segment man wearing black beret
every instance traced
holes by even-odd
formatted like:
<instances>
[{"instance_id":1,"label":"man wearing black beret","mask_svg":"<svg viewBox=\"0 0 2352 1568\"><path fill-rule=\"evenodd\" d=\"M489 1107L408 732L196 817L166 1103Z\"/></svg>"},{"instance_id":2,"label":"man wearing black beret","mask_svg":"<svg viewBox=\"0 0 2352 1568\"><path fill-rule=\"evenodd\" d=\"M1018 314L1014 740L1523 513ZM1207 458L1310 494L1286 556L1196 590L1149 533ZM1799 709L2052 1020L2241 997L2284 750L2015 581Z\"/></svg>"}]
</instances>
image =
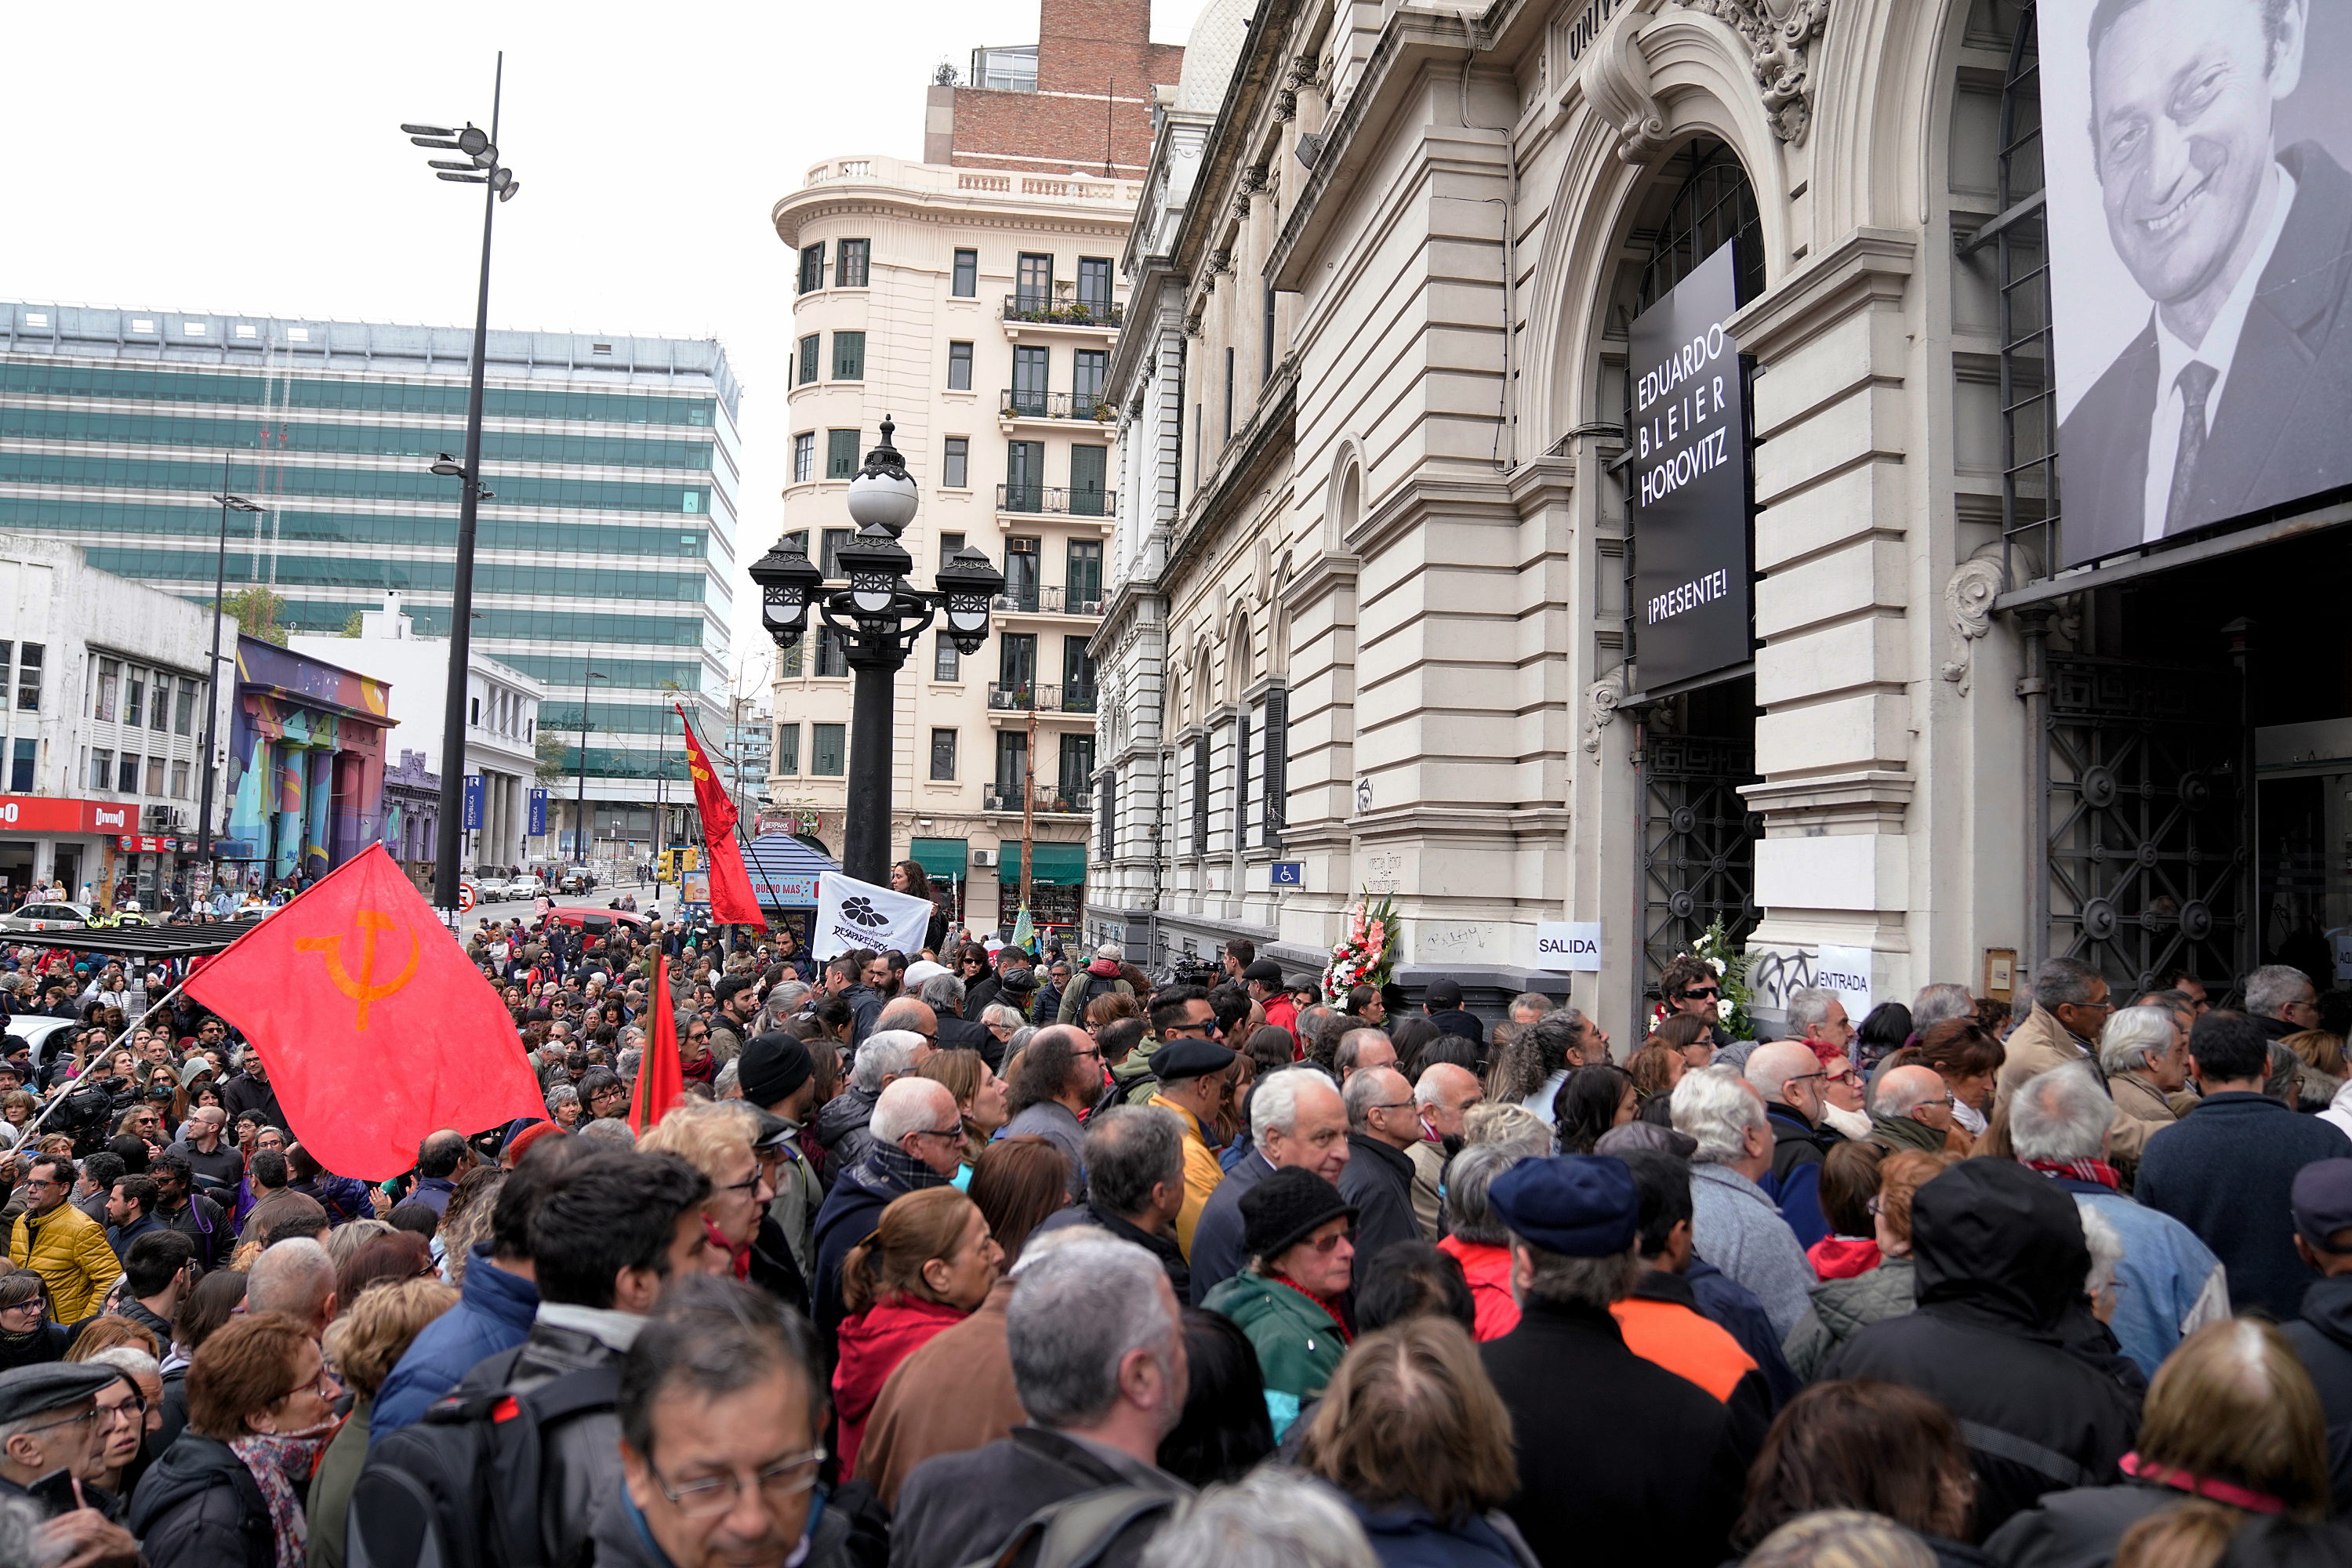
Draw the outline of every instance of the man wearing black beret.
<instances>
[{"instance_id":1,"label":"man wearing black beret","mask_svg":"<svg viewBox=\"0 0 2352 1568\"><path fill-rule=\"evenodd\" d=\"M1513 1332L1479 1347L1490 1378L1512 1417L1522 1491L1507 1509L1543 1568L1604 1563L1640 1563L1650 1568L1710 1568L1727 1559L1748 1459L1723 1404L1698 1386L1630 1351L1610 1308L1630 1294L1638 1274L1639 1190L1626 1163L1610 1155L1524 1160L1493 1182L1487 1204L1511 1233L1512 1280L1522 1315Z\"/></svg>"}]
</instances>

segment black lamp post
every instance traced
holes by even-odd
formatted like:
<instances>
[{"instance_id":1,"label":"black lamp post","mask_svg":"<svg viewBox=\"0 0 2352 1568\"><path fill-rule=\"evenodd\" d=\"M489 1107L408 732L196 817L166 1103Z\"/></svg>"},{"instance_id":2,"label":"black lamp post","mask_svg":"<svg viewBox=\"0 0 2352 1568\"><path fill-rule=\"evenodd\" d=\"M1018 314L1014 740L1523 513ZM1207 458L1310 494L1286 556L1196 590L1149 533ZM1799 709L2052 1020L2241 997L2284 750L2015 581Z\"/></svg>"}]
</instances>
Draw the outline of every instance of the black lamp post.
<instances>
[{"instance_id":1,"label":"black lamp post","mask_svg":"<svg viewBox=\"0 0 2352 1568\"><path fill-rule=\"evenodd\" d=\"M859 529L836 557L847 586L828 591L822 574L802 551L779 543L747 570L762 593L762 624L780 647L790 647L803 637L812 607L844 639L855 680L843 868L852 878L887 884L890 847L891 756L896 676L922 633L943 613L947 635L963 655L975 654L990 635L990 607L1005 581L983 554L968 544L941 564L935 592L919 591L905 581L913 561L898 540L918 510L919 492L891 439L895 426L886 417L879 442L849 488L847 509Z\"/></svg>"},{"instance_id":2,"label":"black lamp post","mask_svg":"<svg viewBox=\"0 0 2352 1568\"><path fill-rule=\"evenodd\" d=\"M461 129L407 123L401 127L415 145L462 153L464 160L427 160L440 181L484 184L485 208L463 461L444 452L431 467L435 474L461 479L440 773L440 801L436 830L434 903L453 914L459 905L464 822L467 678L470 663L471 609L478 501L491 493L479 482L492 228L496 208L520 188L510 170L500 164L496 142L502 85L502 51L494 82L492 125L488 133L469 122Z\"/></svg>"}]
</instances>

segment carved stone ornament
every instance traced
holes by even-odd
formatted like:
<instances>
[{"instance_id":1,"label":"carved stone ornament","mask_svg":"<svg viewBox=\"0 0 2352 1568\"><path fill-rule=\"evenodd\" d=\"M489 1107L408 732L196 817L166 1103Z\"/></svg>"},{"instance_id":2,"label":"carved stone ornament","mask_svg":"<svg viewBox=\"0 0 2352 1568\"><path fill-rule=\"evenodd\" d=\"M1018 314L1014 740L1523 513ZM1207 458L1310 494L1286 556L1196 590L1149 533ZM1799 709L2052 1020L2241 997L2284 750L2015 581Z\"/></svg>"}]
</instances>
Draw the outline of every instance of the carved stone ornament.
<instances>
[{"instance_id":1,"label":"carved stone ornament","mask_svg":"<svg viewBox=\"0 0 2352 1568\"><path fill-rule=\"evenodd\" d=\"M1202 331L1202 309L1197 306L1185 315L1183 321L1183 331L1186 337L1192 338L1200 338Z\"/></svg>"},{"instance_id":2,"label":"carved stone ornament","mask_svg":"<svg viewBox=\"0 0 2352 1568\"><path fill-rule=\"evenodd\" d=\"M1808 46L1825 27L1832 0L1678 0L1686 8L1717 17L1740 37L1749 51L1752 68L1775 134L1784 142L1801 145L1809 130L1811 114Z\"/></svg>"},{"instance_id":3,"label":"carved stone ornament","mask_svg":"<svg viewBox=\"0 0 2352 1568\"><path fill-rule=\"evenodd\" d=\"M1939 672L1943 679L1955 684L1962 697L1969 694L1973 642L1989 635L1993 602L2005 585L2003 568L1997 558L1979 555L1960 563L1945 585L1944 595L1949 625L1955 635L1954 657L1942 664Z\"/></svg>"},{"instance_id":4,"label":"carved stone ornament","mask_svg":"<svg viewBox=\"0 0 2352 1568\"><path fill-rule=\"evenodd\" d=\"M1208 257L1208 270L1212 275L1227 274L1233 270L1233 259L1231 247L1220 247L1211 251Z\"/></svg>"},{"instance_id":5,"label":"carved stone ornament","mask_svg":"<svg viewBox=\"0 0 2352 1568\"><path fill-rule=\"evenodd\" d=\"M1276 93L1273 118L1278 122L1288 122L1296 117L1297 104L1297 93L1292 89L1285 89Z\"/></svg>"},{"instance_id":6,"label":"carved stone ornament","mask_svg":"<svg viewBox=\"0 0 2352 1568\"><path fill-rule=\"evenodd\" d=\"M1637 169L1657 159L1668 146L1668 131L1663 110L1654 97L1648 61L1638 43L1640 21L1634 18L1605 30L1586 56L1582 69L1585 97L1596 114L1617 130L1620 140L1617 151L1620 159Z\"/></svg>"},{"instance_id":7,"label":"carved stone ornament","mask_svg":"<svg viewBox=\"0 0 2352 1568\"><path fill-rule=\"evenodd\" d=\"M1593 683L1587 690L1581 744L1585 751L1597 758L1601 742L1601 732L1612 721L1623 694L1617 679L1612 678Z\"/></svg>"}]
</instances>

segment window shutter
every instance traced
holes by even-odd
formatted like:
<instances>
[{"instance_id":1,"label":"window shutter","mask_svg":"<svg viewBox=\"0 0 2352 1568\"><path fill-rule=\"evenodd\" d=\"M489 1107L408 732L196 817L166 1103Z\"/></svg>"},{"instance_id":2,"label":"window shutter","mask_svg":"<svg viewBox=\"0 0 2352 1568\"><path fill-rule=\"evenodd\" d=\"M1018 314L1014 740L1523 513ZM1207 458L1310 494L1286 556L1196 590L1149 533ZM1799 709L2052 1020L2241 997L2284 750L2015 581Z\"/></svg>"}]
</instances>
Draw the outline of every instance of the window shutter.
<instances>
[{"instance_id":1,"label":"window shutter","mask_svg":"<svg viewBox=\"0 0 2352 1568\"><path fill-rule=\"evenodd\" d=\"M1234 847L1237 851L1246 849L1249 821L1249 791L1251 773L1251 725L1247 712L1236 715L1234 729Z\"/></svg>"},{"instance_id":2,"label":"window shutter","mask_svg":"<svg viewBox=\"0 0 2352 1568\"><path fill-rule=\"evenodd\" d=\"M1209 831L1210 740L1205 734L1193 742L1193 779L1192 810L1192 853L1197 856L1206 855L1208 848Z\"/></svg>"},{"instance_id":3,"label":"window shutter","mask_svg":"<svg viewBox=\"0 0 2352 1568\"><path fill-rule=\"evenodd\" d=\"M1264 839L1265 847L1277 854L1281 853L1286 805L1286 689L1277 687L1267 691L1264 708Z\"/></svg>"}]
</instances>

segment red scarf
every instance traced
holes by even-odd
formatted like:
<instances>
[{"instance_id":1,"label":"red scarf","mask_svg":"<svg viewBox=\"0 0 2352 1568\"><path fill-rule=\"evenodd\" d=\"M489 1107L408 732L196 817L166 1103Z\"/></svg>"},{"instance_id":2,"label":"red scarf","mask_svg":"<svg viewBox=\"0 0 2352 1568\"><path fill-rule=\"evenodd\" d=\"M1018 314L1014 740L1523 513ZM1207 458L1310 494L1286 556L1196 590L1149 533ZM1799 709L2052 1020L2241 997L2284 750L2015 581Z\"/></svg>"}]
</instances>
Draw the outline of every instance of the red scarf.
<instances>
[{"instance_id":1,"label":"red scarf","mask_svg":"<svg viewBox=\"0 0 2352 1568\"><path fill-rule=\"evenodd\" d=\"M730 1257L732 1275L738 1281L747 1281L751 1248L748 1243L739 1248L730 1242L706 1215L703 1219L709 1248Z\"/></svg>"},{"instance_id":2,"label":"red scarf","mask_svg":"<svg viewBox=\"0 0 2352 1568\"><path fill-rule=\"evenodd\" d=\"M1309 1290L1282 1274L1276 1273L1266 1276L1272 1281L1293 1290L1311 1301L1330 1318L1344 1344L1352 1345L1352 1333L1331 1301Z\"/></svg>"},{"instance_id":3,"label":"red scarf","mask_svg":"<svg viewBox=\"0 0 2352 1568\"><path fill-rule=\"evenodd\" d=\"M2127 1453L2119 1463L2122 1472L2137 1479L2176 1489L2253 1512L2274 1515L2286 1513L2285 1504L2277 1498L2211 1478L2197 1477L2190 1472L2154 1463L2135 1453Z\"/></svg>"},{"instance_id":4,"label":"red scarf","mask_svg":"<svg viewBox=\"0 0 2352 1568\"><path fill-rule=\"evenodd\" d=\"M2032 1160L2022 1162L2030 1168L2047 1174L2069 1176L2081 1181L2096 1183L2112 1191L2119 1190L2119 1172L2106 1162L2091 1159L2071 1161Z\"/></svg>"}]
</instances>

